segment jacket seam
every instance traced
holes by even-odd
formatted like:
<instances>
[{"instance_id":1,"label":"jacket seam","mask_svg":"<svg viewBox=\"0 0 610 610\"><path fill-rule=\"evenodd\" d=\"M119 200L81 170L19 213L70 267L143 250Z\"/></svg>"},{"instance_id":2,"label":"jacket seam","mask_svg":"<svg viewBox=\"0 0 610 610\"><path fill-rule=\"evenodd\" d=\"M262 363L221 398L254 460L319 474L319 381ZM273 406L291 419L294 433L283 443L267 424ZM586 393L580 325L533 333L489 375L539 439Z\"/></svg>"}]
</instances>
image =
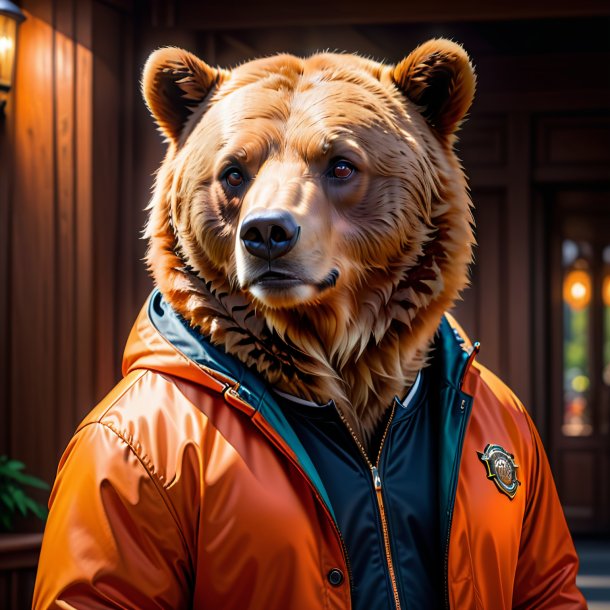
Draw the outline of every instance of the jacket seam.
<instances>
[{"instance_id":1,"label":"jacket seam","mask_svg":"<svg viewBox=\"0 0 610 610\"><path fill-rule=\"evenodd\" d=\"M91 424L98 423L110 429L126 443L129 445L149 474L165 492L172 480L165 480L157 474L155 462L148 456L148 452L144 453L141 449L147 449L132 435L127 436L124 432L119 431L111 422L104 421L112 409L116 407L119 400L124 397L126 393L134 388L135 384L147 375L153 376L156 375L160 377L167 383L174 387L187 402L194 406L192 402L182 391L173 377L162 372L145 369L140 369L141 372L133 381L108 407L98 418L82 425L76 432ZM207 417L207 414L203 413Z\"/></svg>"},{"instance_id":2,"label":"jacket seam","mask_svg":"<svg viewBox=\"0 0 610 610\"><path fill-rule=\"evenodd\" d=\"M131 391L136 384L150 371L146 369L139 369L139 373L135 377L124 389L120 394L116 396L103 412L95 419L84 423L80 423L75 432L76 433L85 428L85 427L94 423L98 423L105 425L101 420L106 416L111 409L115 407L119 400L121 400L127 393ZM136 369L128 374L128 375L132 374ZM122 378L126 379L127 377Z\"/></svg>"},{"instance_id":3,"label":"jacket seam","mask_svg":"<svg viewBox=\"0 0 610 610\"><path fill-rule=\"evenodd\" d=\"M156 473L147 464L131 441L121 432L116 429L112 424L99 421L92 421L82 426L79 431L83 430L87 427L97 424L107 429L117 437L121 441L125 443L129 448L148 475L155 486L159 495L172 519L174 522L190 561L192 567L192 559L187 542L175 512L175 508L165 492L165 488L162 482Z\"/></svg>"}]
</instances>

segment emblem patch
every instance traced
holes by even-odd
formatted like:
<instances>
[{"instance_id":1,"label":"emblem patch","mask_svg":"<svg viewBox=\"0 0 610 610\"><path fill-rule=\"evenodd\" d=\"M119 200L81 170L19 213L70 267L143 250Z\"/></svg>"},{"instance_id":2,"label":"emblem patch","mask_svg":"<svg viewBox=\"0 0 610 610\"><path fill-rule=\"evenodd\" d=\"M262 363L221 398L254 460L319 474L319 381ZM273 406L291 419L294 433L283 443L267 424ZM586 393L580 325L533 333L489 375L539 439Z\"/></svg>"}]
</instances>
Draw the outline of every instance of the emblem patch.
<instances>
[{"instance_id":1,"label":"emblem patch","mask_svg":"<svg viewBox=\"0 0 610 610\"><path fill-rule=\"evenodd\" d=\"M509 453L500 446L493 444L488 444L483 453L477 452L480 459L486 466L488 479L492 479L500 491L506 494L512 501L521 482L517 478L517 471L518 465L515 464L513 455Z\"/></svg>"}]
</instances>

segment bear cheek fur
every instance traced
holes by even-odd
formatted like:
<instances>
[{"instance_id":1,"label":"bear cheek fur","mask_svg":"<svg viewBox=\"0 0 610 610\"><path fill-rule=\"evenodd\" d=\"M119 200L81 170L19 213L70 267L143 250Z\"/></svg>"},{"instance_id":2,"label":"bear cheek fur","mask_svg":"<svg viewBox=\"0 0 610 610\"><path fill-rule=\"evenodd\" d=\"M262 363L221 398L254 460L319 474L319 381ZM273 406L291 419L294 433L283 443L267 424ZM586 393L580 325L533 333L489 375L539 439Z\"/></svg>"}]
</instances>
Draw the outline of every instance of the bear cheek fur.
<instances>
[{"instance_id":1,"label":"bear cheek fur","mask_svg":"<svg viewBox=\"0 0 610 610\"><path fill-rule=\"evenodd\" d=\"M196 128L176 155L173 164L173 180L170 188L171 210L184 257L198 272L202 278L211 279L220 274L235 285L235 268L233 252L234 235L241 204L240 198L227 193L218 178L223 168L217 166L220 149L221 123L214 118L215 113L210 111Z\"/></svg>"},{"instance_id":2,"label":"bear cheek fur","mask_svg":"<svg viewBox=\"0 0 610 610\"><path fill-rule=\"evenodd\" d=\"M362 143L364 150L375 151L375 156L367 157L366 188L359 199L349 203L336 206L336 215L340 244L337 249L341 252L346 267L352 268L357 275L358 281L351 284L354 292L362 293L361 287L365 287L365 292L372 286L377 289L376 284L385 284L388 289L394 287L400 276L393 277L393 271L402 271L415 263L425 243L432 238L431 212L437 192L434 184L438 182L429 159L427 147L419 132L412 124L413 120L397 116L395 125L377 125L372 128L362 129L357 134Z\"/></svg>"}]
</instances>

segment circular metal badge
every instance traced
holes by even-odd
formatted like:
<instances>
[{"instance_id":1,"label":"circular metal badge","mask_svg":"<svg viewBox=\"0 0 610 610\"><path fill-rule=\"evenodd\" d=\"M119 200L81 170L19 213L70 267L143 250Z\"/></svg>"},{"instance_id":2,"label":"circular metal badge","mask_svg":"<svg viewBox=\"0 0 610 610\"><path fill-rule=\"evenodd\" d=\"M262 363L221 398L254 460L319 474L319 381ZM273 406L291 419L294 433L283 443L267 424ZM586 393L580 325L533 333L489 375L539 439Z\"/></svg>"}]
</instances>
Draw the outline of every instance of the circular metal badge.
<instances>
[{"instance_id":1,"label":"circular metal badge","mask_svg":"<svg viewBox=\"0 0 610 610\"><path fill-rule=\"evenodd\" d=\"M505 494L511 499L513 499L521 482L517 478L517 471L518 465L515 464L513 455L500 446L495 444L488 444L483 453L477 452L478 456L485 465L487 470L487 478L493 480L500 491Z\"/></svg>"}]
</instances>

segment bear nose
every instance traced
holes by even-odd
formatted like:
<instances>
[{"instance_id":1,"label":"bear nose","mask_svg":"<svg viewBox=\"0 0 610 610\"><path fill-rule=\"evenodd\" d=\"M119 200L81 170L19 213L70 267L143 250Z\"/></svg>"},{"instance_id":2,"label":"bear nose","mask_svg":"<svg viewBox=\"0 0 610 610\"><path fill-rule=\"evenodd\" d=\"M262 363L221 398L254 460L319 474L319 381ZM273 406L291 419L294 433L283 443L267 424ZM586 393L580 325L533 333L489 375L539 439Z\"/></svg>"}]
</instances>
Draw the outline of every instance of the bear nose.
<instances>
[{"instance_id":1,"label":"bear nose","mask_svg":"<svg viewBox=\"0 0 610 610\"><path fill-rule=\"evenodd\" d=\"M248 252L257 257L272 260L287 254L297 243L300 233L300 227L289 212L282 210L263 210L250 213L243 221L240 233L240 238Z\"/></svg>"}]
</instances>

